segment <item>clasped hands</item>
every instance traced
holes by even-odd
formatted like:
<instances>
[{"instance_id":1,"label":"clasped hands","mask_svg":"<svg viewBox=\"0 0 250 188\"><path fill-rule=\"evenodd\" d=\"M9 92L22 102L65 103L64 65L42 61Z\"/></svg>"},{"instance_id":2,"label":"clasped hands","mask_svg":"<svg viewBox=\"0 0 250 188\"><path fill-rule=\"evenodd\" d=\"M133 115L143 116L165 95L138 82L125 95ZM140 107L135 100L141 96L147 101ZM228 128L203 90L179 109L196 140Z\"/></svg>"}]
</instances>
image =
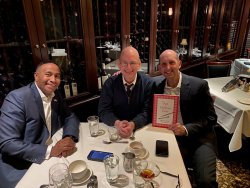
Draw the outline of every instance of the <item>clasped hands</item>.
<instances>
[{"instance_id":1,"label":"clasped hands","mask_svg":"<svg viewBox=\"0 0 250 188\"><path fill-rule=\"evenodd\" d=\"M135 126L134 122L125 120L119 121L121 120L116 120L115 123L115 125L114 125L117 130L119 135L123 138L129 138L132 134L135 127Z\"/></svg>"},{"instance_id":2,"label":"clasped hands","mask_svg":"<svg viewBox=\"0 0 250 188\"><path fill-rule=\"evenodd\" d=\"M76 144L70 137L66 137L58 141L55 145L56 146L53 146L51 150L50 157L66 157L74 153L76 150L75 144Z\"/></svg>"}]
</instances>

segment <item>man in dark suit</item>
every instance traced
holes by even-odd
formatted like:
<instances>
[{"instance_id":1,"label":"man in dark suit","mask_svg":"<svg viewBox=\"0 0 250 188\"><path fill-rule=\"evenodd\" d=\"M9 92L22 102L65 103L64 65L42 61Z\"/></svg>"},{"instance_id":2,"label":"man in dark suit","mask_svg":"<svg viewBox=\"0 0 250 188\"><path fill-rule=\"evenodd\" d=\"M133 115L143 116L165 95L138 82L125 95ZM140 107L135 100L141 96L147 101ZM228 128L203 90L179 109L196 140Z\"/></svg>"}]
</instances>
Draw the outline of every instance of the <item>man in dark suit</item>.
<instances>
[{"instance_id":1,"label":"man in dark suit","mask_svg":"<svg viewBox=\"0 0 250 188\"><path fill-rule=\"evenodd\" d=\"M0 124L0 188L13 188L21 178L32 163L42 163L45 159L49 159L51 157L66 157L75 151L75 142L77 142L79 135L79 122L73 113L71 113L63 101L57 90L60 83L60 71L58 66L53 63L46 63L38 66L34 75L35 79L35 82L21 88L13 91L8 94L5 99L1 109ZM56 143L51 144L53 134L62 127L63 129L63 138Z\"/></svg>"},{"instance_id":2,"label":"man in dark suit","mask_svg":"<svg viewBox=\"0 0 250 188\"><path fill-rule=\"evenodd\" d=\"M213 128L217 121L217 117L213 105L213 100L210 94L208 84L205 80L183 74L179 70L181 67L181 61L175 51L171 50L165 50L160 56L160 60L159 69L163 76L161 80L158 80L156 93L162 94L177 95L179 96L179 100L178 123L170 127L176 136L184 161L186 166L190 168L190 164L194 168L196 184L202 188L213 187L217 187L216 178L216 154L214 145Z\"/></svg>"}]
</instances>

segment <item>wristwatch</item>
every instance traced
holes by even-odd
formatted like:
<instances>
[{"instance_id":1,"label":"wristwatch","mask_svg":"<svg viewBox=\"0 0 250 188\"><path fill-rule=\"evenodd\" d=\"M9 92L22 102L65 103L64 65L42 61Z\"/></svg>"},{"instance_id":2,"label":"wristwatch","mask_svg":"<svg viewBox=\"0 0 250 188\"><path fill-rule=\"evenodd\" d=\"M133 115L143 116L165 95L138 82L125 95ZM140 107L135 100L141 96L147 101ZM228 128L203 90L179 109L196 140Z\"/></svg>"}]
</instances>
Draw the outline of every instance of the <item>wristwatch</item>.
<instances>
[{"instance_id":1,"label":"wristwatch","mask_svg":"<svg viewBox=\"0 0 250 188\"><path fill-rule=\"evenodd\" d=\"M68 135L66 135L62 138L70 137L76 144L78 142L78 138L74 137L76 136Z\"/></svg>"}]
</instances>

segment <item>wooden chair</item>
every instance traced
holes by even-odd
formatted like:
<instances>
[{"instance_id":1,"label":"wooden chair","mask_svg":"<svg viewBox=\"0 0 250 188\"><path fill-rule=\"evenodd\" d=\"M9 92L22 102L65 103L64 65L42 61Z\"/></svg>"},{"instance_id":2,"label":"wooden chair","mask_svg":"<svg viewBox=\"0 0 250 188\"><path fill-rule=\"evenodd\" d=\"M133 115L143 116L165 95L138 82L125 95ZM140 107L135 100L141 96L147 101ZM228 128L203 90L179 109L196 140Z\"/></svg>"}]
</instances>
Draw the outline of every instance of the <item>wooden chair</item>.
<instances>
[{"instance_id":1,"label":"wooden chair","mask_svg":"<svg viewBox=\"0 0 250 188\"><path fill-rule=\"evenodd\" d=\"M230 60L225 60L221 61L217 61L215 62L211 61L206 62L207 72L207 76L208 78L225 77L230 75L231 67L231 66L233 62Z\"/></svg>"}]
</instances>

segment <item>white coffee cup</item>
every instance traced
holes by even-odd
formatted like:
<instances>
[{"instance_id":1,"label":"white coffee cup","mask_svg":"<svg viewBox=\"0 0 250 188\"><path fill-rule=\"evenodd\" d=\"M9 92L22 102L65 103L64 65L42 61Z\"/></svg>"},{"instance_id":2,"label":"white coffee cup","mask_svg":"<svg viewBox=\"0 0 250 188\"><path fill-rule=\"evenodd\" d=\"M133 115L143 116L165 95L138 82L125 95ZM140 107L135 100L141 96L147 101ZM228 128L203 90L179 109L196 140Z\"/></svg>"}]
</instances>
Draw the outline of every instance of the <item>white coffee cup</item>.
<instances>
[{"instance_id":1,"label":"white coffee cup","mask_svg":"<svg viewBox=\"0 0 250 188\"><path fill-rule=\"evenodd\" d=\"M69 170L73 179L77 180L82 178L86 175L87 169L87 165L85 161L81 160L75 160L77 161L72 161L74 162L70 163L69 168Z\"/></svg>"},{"instance_id":2,"label":"white coffee cup","mask_svg":"<svg viewBox=\"0 0 250 188\"><path fill-rule=\"evenodd\" d=\"M145 149L142 143L138 141L133 141L129 144L129 148L131 151L132 152L137 156L141 156L144 155L146 150Z\"/></svg>"}]
</instances>

